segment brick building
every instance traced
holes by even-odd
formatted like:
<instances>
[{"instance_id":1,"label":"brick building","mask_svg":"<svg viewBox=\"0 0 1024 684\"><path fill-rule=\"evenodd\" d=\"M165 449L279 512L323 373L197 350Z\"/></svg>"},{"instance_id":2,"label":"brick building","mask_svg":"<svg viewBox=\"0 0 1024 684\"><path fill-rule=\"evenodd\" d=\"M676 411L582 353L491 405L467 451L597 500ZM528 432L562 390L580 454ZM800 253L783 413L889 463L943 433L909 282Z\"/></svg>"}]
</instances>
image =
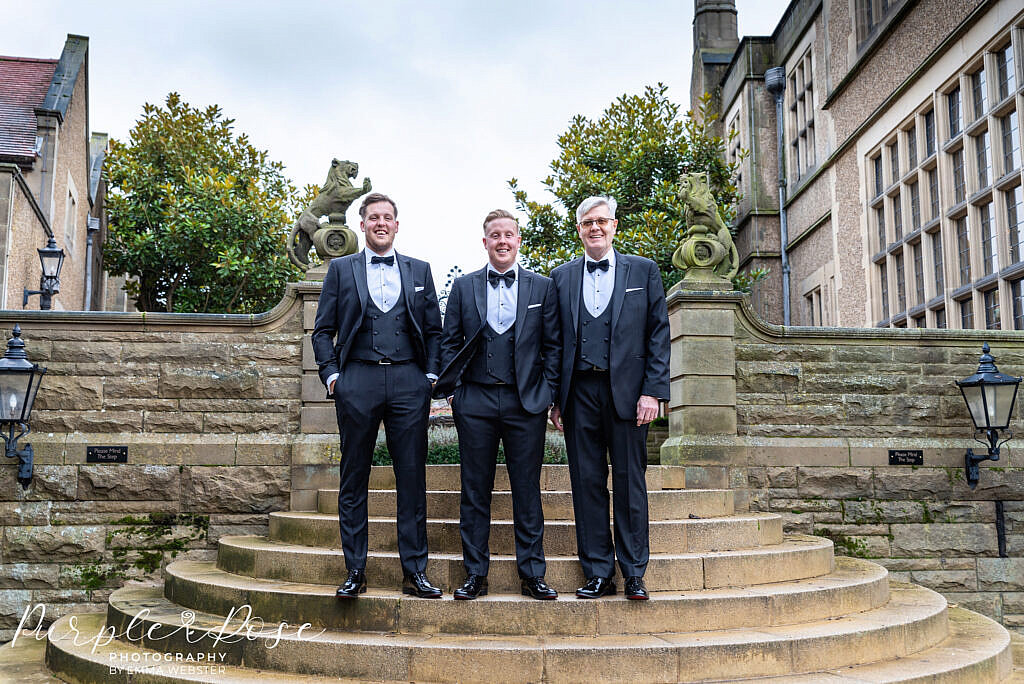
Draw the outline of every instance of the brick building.
<instances>
[{"instance_id":1,"label":"brick building","mask_svg":"<svg viewBox=\"0 0 1024 684\"><path fill-rule=\"evenodd\" d=\"M771 36L738 36L734 0L695 0L692 97L711 91L719 102L724 130L738 134L728 153L751 152L742 165L737 241L745 267L769 266L772 276L754 289L754 308L769 321L784 322L783 259L788 262L790 323L798 325L1024 329L1024 220L1020 115L1024 108L1024 7L1015 0L792 0ZM778 155L780 134L785 182L780 193ZM781 97L782 127L777 127L776 94ZM781 250L783 223L788 236Z\"/></svg>"},{"instance_id":2,"label":"brick building","mask_svg":"<svg viewBox=\"0 0 1024 684\"><path fill-rule=\"evenodd\" d=\"M37 249L45 246L50 235L65 252L59 293L53 300L53 308L68 310L124 310L125 298L119 282L110 281L102 270L101 246L106 227L102 165L107 143L107 134L89 132L88 37L69 35L59 59L0 57L0 272L0 309L22 309L23 289L39 289L41 272ZM32 297L26 308L39 308L39 298Z\"/></svg>"}]
</instances>

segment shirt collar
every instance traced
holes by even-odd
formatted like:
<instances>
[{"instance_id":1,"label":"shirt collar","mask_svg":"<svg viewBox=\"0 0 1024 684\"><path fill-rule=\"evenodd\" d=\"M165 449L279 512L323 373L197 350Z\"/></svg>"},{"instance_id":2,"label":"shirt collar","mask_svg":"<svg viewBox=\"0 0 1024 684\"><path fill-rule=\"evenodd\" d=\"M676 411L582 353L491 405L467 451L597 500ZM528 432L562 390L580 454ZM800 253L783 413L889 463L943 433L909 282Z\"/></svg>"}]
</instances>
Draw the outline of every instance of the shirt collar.
<instances>
[{"instance_id":1,"label":"shirt collar","mask_svg":"<svg viewBox=\"0 0 1024 684\"><path fill-rule=\"evenodd\" d=\"M370 266L371 264L371 260L373 256L396 256L396 263L397 259L396 253L394 247L391 247L388 252L382 255L379 255L375 252L367 248L364 249L365 265Z\"/></svg>"},{"instance_id":2,"label":"shirt collar","mask_svg":"<svg viewBox=\"0 0 1024 684\"><path fill-rule=\"evenodd\" d=\"M603 258L608 260L609 268L610 269L614 268L616 263L615 256L615 252L614 248L610 248L606 254ZM593 262L595 263L601 260L595 260L589 257L589 255L584 254L585 258L585 262Z\"/></svg>"},{"instance_id":3,"label":"shirt collar","mask_svg":"<svg viewBox=\"0 0 1024 684\"><path fill-rule=\"evenodd\" d=\"M514 262L510 268L505 271L499 272L489 261L485 267L486 272L494 272L499 274L497 275L502 275L507 272L512 271L516 273L517 280L519 275L518 271L519 267L517 262Z\"/></svg>"}]
</instances>

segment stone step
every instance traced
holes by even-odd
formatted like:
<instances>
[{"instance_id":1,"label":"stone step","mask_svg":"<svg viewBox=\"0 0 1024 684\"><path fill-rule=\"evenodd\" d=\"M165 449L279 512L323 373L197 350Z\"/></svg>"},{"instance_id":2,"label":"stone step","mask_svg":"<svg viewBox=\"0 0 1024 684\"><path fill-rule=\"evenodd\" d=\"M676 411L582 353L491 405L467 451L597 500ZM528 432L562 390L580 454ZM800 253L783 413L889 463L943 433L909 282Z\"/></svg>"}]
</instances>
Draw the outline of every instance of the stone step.
<instances>
[{"instance_id":1,"label":"stone step","mask_svg":"<svg viewBox=\"0 0 1024 684\"><path fill-rule=\"evenodd\" d=\"M434 602L404 596L396 589L371 589L357 600L341 602L334 599L335 585L289 583L234 575L218 569L211 563L177 561L167 566L164 596L180 607L226 616L248 604L254 614L269 623L307 621L319 628L406 633L541 635L645 634L790 624L866 611L882 606L888 599L888 573L880 565L857 559L839 558L834 573L810 579L744 588L727 588L688 593L655 591L647 605L639 607L619 594L599 601L578 599L568 590L555 601L536 601L517 593L492 593L473 602L454 601L449 594ZM135 598L152 599L152 593L133 594L121 591L110 604L129 614L137 609L122 603Z\"/></svg>"},{"instance_id":2,"label":"stone step","mask_svg":"<svg viewBox=\"0 0 1024 684\"><path fill-rule=\"evenodd\" d=\"M756 679L760 682L859 684L867 682L929 682L935 684L984 684L1021 679L1017 671L1007 680L1011 666L1006 630L986 617L958 608L948 610L949 637L939 645L902 658L823 672ZM60 619L54 629L50 660L67 679L84 683L125 682L126 678L111 676L109 672L110 654L151 658L155 651L139 648L122 641L115 641L92 654L90 643L75 647L68 635L69 616ZM335 678L328 680L314 676L250 670L226 666L214 677L182 672L152 672L146 680L150 682L203 682L291 684L301 682L346 682ZM13 649L7 644L0 652L0 676L6 681L49 683L58 681L43 668L41 648L45 643L21 637ZM94 635L102 626L102 615L79 616L79 631Z\"/></svg>"},{"instance_id":3,"label":"stone step","mask_svg":"<svg viewBox=\"0 0 1024 684\"><path fill-rule=\"evenodd\" d=\"M311 629L249 623L251 632L240 619L226 623L224 617L196 611L186 615L190 630L183 629L181 608L152 592L151 601L134 602L125 616L147 607L129 634L136 637L146 636L141 645L158 651L188 654L213 653L227 664L300 674L356 678L441 681L591 681L713 679L810 673L911 655L941 643L948 635L946 601L940 594L912 585L893 585L889 602L880 608L823 621L745 629L618 636L511 636L402 634ZM235 643L213 643L217 635L240 634ZM128 623L110 625L123 637Z\"/></svg>"},{"instance_id":4,"label":"stone step","mask_svg":"<svg viewBox=\"0 0 1024 684\"><path fill-rule=\"evenodd\" d=\"M164 659L165 653L141 647L133 642L114 640L94 650L94 641L88 641L89 637L100 633L104 626L104 616L100 614L66 615L55 622L46 645L46 666L64 681L83 684L167 684L184 682L197 682L213 684L353 684L363 680L259 670L220 664L187 662L169 662ZM73 617L76 621L75 627L70 624Z\"/></svg>"},{"instance_id":5,"label":"stone step","mask_svg":"<svg viewBox=\"0 0 1024 684\"><path fill-rule=\"evenodd\" d=\"M685 466L671 466L649 465L646 471L647 490L678 489L685 489ZM452 465L427 465L426 470L426 485L428 490L445 491L461 491L460 467L457 463ZM570 489L569 471L567 465L542 465L540 484L542 490L564 491ZM395 489L395 478L392 466L372 466L369 483L369 489ZM507 470L504 464L497 464L495 475L495 490L508 491L510 487ZM609 476L609 488L612 481Z\"/></svg>"},{"instance_id":6,"label":"stone step","mask_svg":"<svg viewBox=\"0 0 1024 684\"><path fill-rule=\"evenodd\" d=\"M1011 679L1012 682L1024 682L1024 635L1016 631L1010 631L1009 634L1011 642L1011 650L1014 666L1013 675Z\"/></svg>"},{"instance_id":7,"label":"stone step","mask_svg":"<svg viewBox=\"0 0 1024 684\"><path fill-rule=\"evenodd\" d=\"M826 575L833 571L833 543L827 539L802 535L791 535L778 545L731 551L672 554L652 554L646 574L647 586L654 591L690 591L700 589L764 584ZM230 573L253 577L314 584L339 584L346 574L342 550L280 543L260 536L226 536L219 539L217 567ZM461 585L466 577L460 554L431 553L426 572L433 583L448 591ZM393 588L401 586L402 572L397 552L371 552L367 560L367 575L370 586ZM548 555L546 577L549 584L561 593L573 591L585 581L577 557ZM497 592L517 592L520 586L514 555L491 554L489 585Z\"/></svg>"},{"instance_id":8,"label":"stone step","mask_svg":"<svg viewBox=\"0 0 1024 684\"><path fill-rule=\"evenodd\" d=\"M0 646L0 682L16 682L20 684L62 684L62 680L55 678L46 668L44 662L45 658L46 644L45 632L41 632L38 639L30 630L24 630L17 634L14 640Z\"/></svg>"},{"instance_id":9,"label":"stone step","mask_svg":"<svg viewBox=\"0 0 1024 684\"><path fill-rule=\"evenodd\" d=\"M649 516L651 520L665 520L684 519L694 516L705 518L727 516L734 512L733 490L699 490L656 490L648 493ZM459 518L461 492L456 489L452 491L427 490L427 517L445 519ZM560 491L544 490L541 496L545 520L573 520L572 496L569 490ZM368 511L370 517L396 517L397 490L370 490L368 496ZM495 491L492 496L492 520L512 520L512 502L511 493L507 491ZM318 490L318 512L338 514L338 490Z\"/></svg>"},{"instance_id":10,"label":"stone step","mask_svg":"<svg viewBox=\"0 0 1024 684\"><path fill-rule=\"evenodd\" d=\"M1016 673L1011 676L1013 666L1007 630L991 619L961 608L953 607L947 610L949 636L936 646L905 657L809 674L759 678L757 682L767 684L850 684L881 683L982 684L1015 681Z\"/></svg>"},{"instance_id":11,"label":"stone step","mask_svg":"<svg viewBox=\"0 0 1024 684\"><path fill-rule=\"evenodd\" d=\"M679 553L737 549L781 543L782 539L782 517L776 514L752 513L718 518L670 520L655 520L650 523L650 550L655 553ZM310 546L341 548L337 515L305 512L278 512L269 514L269 539L282 542ZM577 551L576 530L574 521L552 520L544 524L544 550L549 555L575 555ZM428 546L431 550L446 553L460 553L462 549L458 518L452 519L429 519L427 523ZM394 517L386 518L370 518L368 526L369 549L379 551L397 551L397 529ZM496 520L491 523L490 547L491 553L514 554L514 526L510 520Z\"/></svg>"}]
</instances>

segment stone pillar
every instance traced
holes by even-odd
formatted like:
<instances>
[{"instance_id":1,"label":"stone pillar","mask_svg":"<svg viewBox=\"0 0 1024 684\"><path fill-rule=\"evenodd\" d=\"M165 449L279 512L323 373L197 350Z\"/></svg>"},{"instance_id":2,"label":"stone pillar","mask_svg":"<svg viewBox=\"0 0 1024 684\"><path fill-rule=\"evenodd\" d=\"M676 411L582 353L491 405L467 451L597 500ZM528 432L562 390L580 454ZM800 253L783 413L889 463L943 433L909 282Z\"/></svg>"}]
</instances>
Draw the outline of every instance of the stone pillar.
<instances>
[{"instance_id":1,"label":"stone pillar","mask_svg":"<svg viewBox=\"0 0 1024 684\"><path fill-rule=\"evenodd\" d=\"M302 298L303 326L304 333L302 351L302 404L300 420L301 433L311 434L337 434L337 423L333 401L327 399L324 387L318 376L318 367L314 357L310 336L313 331L319 297L323 281L307 281L301 284L300 293Z\"/></svg>"},{"instance_id":2,"label":"stone pillar","mask_svg":"<svg viewBox=\"0 0 1024 684\"><path fill-rule=\"evenodd\" d=\"M671 289L667 298L672 339L671 356L671 398L669 404L669 437L661 447L661 464L687 466L687 484L693 487L745 487L745 470L742 466L744 450L737 437L736 394L735 370L736 366L735 339L736 311L744 295L731 291L694 291L683 289L683 282Z\"/></svg>"}]
</instances>

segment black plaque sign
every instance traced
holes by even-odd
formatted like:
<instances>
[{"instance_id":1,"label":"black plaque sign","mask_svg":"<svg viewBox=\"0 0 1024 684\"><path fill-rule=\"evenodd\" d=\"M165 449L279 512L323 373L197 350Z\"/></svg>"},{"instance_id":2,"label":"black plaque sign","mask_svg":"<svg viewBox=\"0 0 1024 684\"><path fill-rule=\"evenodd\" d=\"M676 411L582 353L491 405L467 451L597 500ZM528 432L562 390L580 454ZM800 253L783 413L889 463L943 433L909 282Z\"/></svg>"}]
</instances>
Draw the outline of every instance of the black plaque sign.
<instances>
[{"instance_id":1,"label":"black plaque sign","mask_svg":"<svg viewBox=\"0 0 1024 684\"><path fill-rule=\"evenodd\" d=\"M888 452L889 465L914 465L918 466L923 465L923 450L902 450L890 449Z\"/></svg>"},{"instance_id":2,"label":"black plaque sign","mask_svg":"<svg viewBox=\"0 0 1024 684\"><path fill-rule=\"evenodd\" d=\"M87 463L127 463L128 453L128 446L87 446Z\"/></svg>"}]
</instances>

